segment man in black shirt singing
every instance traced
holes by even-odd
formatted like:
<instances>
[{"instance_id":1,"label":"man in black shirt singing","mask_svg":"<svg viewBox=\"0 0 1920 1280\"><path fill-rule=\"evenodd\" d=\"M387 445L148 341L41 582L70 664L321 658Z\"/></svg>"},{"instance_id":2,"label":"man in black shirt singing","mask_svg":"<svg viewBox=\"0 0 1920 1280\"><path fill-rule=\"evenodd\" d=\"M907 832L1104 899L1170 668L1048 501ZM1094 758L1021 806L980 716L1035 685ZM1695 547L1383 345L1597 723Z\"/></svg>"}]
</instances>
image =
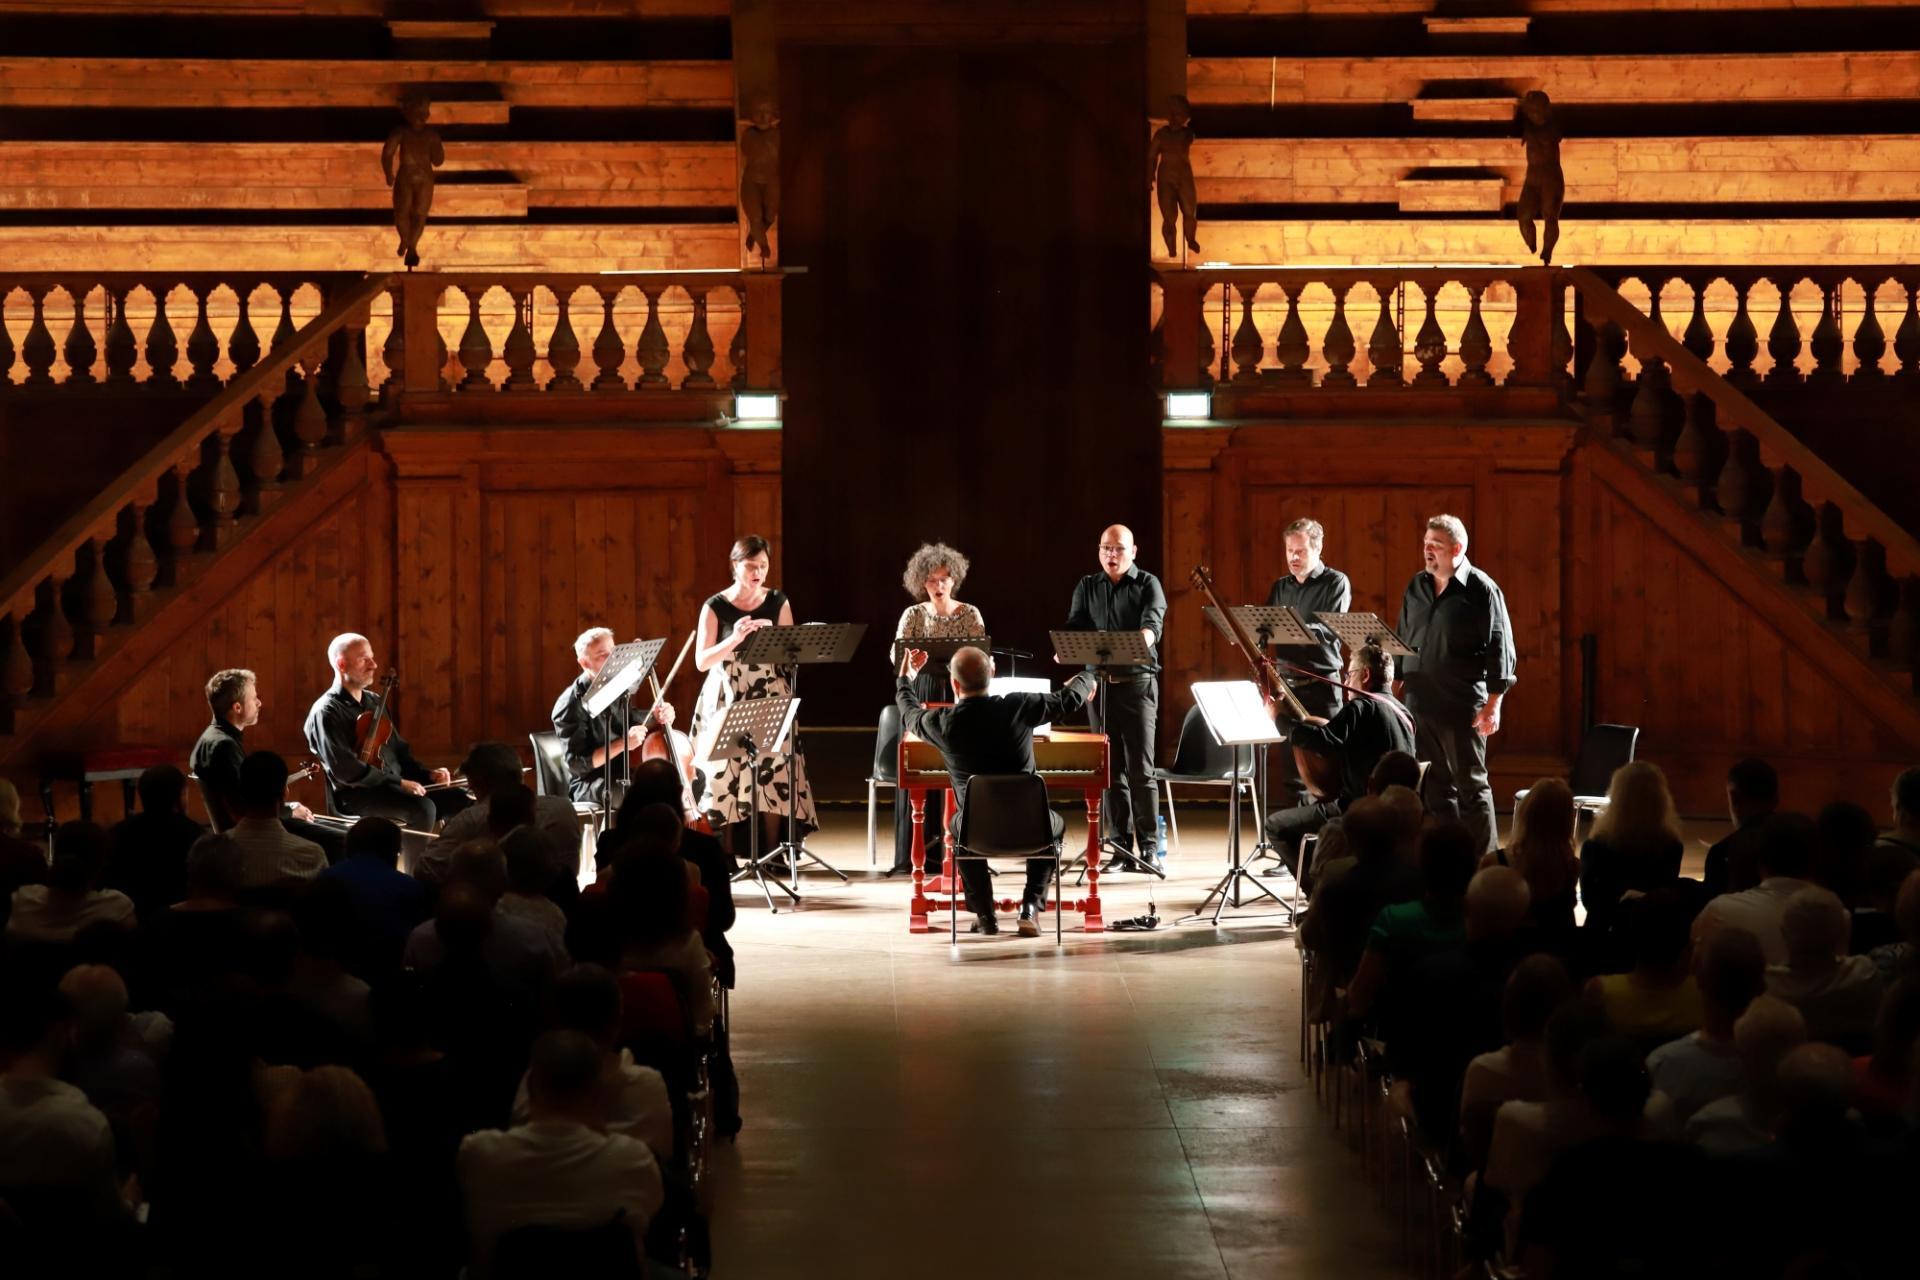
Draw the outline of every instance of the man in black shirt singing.
<instances>
[{"instance_id":1,"label":"man in black shirt singing","mask_svg":"<svg viewBox=\"0 0 1920 1280\"><path fill-rule=\"evenodd\" d=\"M925 651L909 650L909 675L898 677L896 699L904 728L938 748L948 763L957 804L964 810L966 782L973 776L1037 772L1032 740L1034 727L1075 715L1092 695L1098 677L1088 670L1076 674L1060 691L1050 694L1022 693L994 696L987 693L993 674L992 661L984 651L970 646L956 650L947 667L956 699L952 708L924 709L913 690L913 681L929 658ZM1054 860L1029 859L1018 928L1021 936L1038 936ZM979 919L978 932L997 934L988 869L978 860L958 861L969 907ZM1058 813L1051 813L1053 840L1064 836L1064 824Z\"/></svg>"},{"instance_id":2,"label":"man in black shirt singing","mask_svg":"<svg viewBox=\"0 0 1920 1280\"><path fill-rule=\"evenodd\" d=\"M1515 682L1516 654L1504 595L1494 581L1467 560L1468 535L1462 520L1444 513L1428 520L1423 539L1424 568L1406 587L1399 619L1399 635L1417 653L1400 663L1405 702L1418 721L1419 758L1429 762L1423 788L1431 811L1446 817L1457 811L1483 849L1494 850L1496 839L1495 810L1486 764L1486 739L1499 730L1503 697Z\"/></svg>"},{"instance_id":3,"label":"man in black shirt singing","mask_svg":"<svg viewBox=\"0 0 1920 1280\"><path fill-rule=\"evenodd\" d=\"M1330 681L1339 680L1342 667L1338 638L1316 618L1319 613L1345 613L1351 610L1352 592L1347 575L1323 563L1324 529L1319 522L1304 517L1291 523L1282 534L1288 572L1274 582L1267 598L1267 605L1295 608L1321 643L1312 645L1277 646L1277 658ZM1340 710L1343 691L1334 684L1304 678L1289 681L1298 697L1312 715L1330 719ZM1294 767L1291 752L1280 752L1277 758L1279 777L1299 805L1307 800L1305 784Z\"/></svg>"},{"instance_id":4,"label":"man in black shirt singing","mask_svg":"<svg viewBox=\"0 0 1920 1280\"><path fill-rule=\"evenodd\" d=\"M413 831L432 832L435 823L466 808L472 801L465 792L445 786L451 780L447 769L429 769L417 760L396 725L374 764L362 763L357 750L357 716L381 706L381 696L369 687L379 671L369 639L347 632L329 643L328 658L335 675L334 684L313 703L305 723L305 738L327 773L334 807L344 815L385 817ZM429 782L444 788L429 795L425 787Z\"/></svg>"},{"instance_id":5,"label":"man in black shirt singing","mask_svg":"<svg viewBox=\"0 0 1920 1280\"><path fill-rule=\"evenodd\" d=\"M1100 673L1102 695L1089 703L1094 730L1108 734L1113 784L1105 794L1103 807L1105 836L1129 856L1137 841L1141 861L1148 866L1161 866L1162 852L1158 846L1158 793L1152 777L1158 707L1158 648L1166 611L1166 597L1159 579L1135 564L1137 550L1131 530L1121 524L1105 529L1099 544L1100 572L1086 576L1075 587L1065 629L1080 631L1140 631L1149 647L1149 662L1144 667ZM1116 854L1102 869L1108 871L1137 869Z\"/></svg>"},{"instance_id":6,"label":"man in black shirt singing","mask_svg":"<svg viewBox=\"0 0 1920 1280\"><path fill-rule=\"evenodd\" d=\"M241 784L241 765L248 753L243 732L257 723L263 707L254 671L236 668L219 671L209 679L205 688L213 719L194 746L189 762L215 832L231 829L237 817L235 806ZM296 801L285 806L281 824L292 834L320 845L331 864L343 858L345 850L344 832L315 823L310 809Z\"/></svg>"},{"instance_id":7,"label":"man in black shirt singing","mask_svg":"<svg viewBox=\"0 0 1920 1280\"><path fill-rule=\"evenodd\" d=\"M1266 819L1266 836L1279 848L1286 863L1297 872L1300 838L1318 831L1367 793L1370 776L1382 756L1393 751L1414 753L1416 738L1413 718L1406 708L1386 692L1393 679L1393 659L1377 646L1368 643L1355 650L1345 671L1345 682L1368 695L1351 697L1331 719L1316 715L1291 729L1290 743L1340 760L1341 780L1339 794L1316 801L1310 797L1294 807L1273 812Z\"/></svg>"}]
</instances>

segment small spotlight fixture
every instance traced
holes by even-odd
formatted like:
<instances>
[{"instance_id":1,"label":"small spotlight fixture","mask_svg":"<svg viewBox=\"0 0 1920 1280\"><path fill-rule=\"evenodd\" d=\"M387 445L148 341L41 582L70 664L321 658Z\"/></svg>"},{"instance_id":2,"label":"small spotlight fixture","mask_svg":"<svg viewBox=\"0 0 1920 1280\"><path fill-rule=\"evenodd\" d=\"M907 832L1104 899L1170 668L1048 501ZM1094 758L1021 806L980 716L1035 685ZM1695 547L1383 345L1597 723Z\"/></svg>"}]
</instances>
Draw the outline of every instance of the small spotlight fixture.
<instances>
[{"instance_id":1,"label":"small spotlight fixture","mask_svg":"<svg viewBox=\"0 0 1920 1280\"><path fill-rule=\"evenodd\" d=\"M1170 421L1203 421L1211 419L1211 394L1205 391L1172 391L1165 395L1165 418Z\"/></svg>"},{"instance_id":2,"label":"small spotlight fixture","mask_svg":"<svg viewBox=\"0 0 1920 1280\"><path fill-rule=\"evenodd\" d=\"M736 393L733 418L738 422L756 424L778 423L781 418L781 396L777 393L744 391Z\"/></svg>"}]
</instances>

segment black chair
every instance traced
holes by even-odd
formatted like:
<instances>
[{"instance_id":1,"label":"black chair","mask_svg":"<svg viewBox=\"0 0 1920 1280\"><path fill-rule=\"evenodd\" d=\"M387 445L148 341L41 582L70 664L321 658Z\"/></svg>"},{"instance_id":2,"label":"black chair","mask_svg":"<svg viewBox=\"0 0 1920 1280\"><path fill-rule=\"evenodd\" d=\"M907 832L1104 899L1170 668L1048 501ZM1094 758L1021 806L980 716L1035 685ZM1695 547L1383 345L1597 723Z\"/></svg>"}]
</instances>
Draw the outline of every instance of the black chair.
<instances>
[{"instance_id":1,"label":"black chair","mask_svg":"<svg viewBox=\"0 0 1920 1280\"><path fill-rule=\"evenodd\" d=\"M1585 732L1569 781L1577 816L1581 813L1596 815L1605 810L1607 793L1614 772L1635 759L1639 730L1637 726L1598 723ZM1531 789L1521 789L1514 794L1516 808Z\"/></svg>"},{"instance_id":2,"label":"black chair","mask_svg":"<svg viewBox=\"0 0 1920 1280\"><path fill-rule=\"evenodd\" d=\"M1056 921L1056 947L1062 940L1061 885L1062 847L1055 835L1045 780L1035 773L976 775L967 780L956 831L949 842L949 865L958 881L958 860L993 861L1051 857L1054 863L1052 882ZM950 896L950 941L956 946L959 885Z\"/></svg>"},{"instance_id":3,"label":"black chair","mask_svg":"<svg viewBox=\"0 0 1920 1280\"><path fill-rule=\"evenodd\" d=\"M493 1273L497 1280L543 1280L551 1276L590 1276L600 1280L641 1279L646 1271L631 1227L623 1210L608 1221L588 1227L565 1227L535 1223L504 1232L494 1244Z\"/></svg>"},{"instance_id":4,"label":"black chair","mask_svg":"<svg viewBox=\"0 0 1920 1280\"><path fill-rule=\"evenodd\" d=\"M1152 768L1150 775L1163 789L1172 844L1179 848L1180 836L1173 796L1173 785L1212 786L1242 786L1257 809L1257 797L1254 790L1252 747L1230 748L1216 742L1199 709L1196 705L1189 709L1184 719L1174 761L1170 768ZM1234 756L1239 755L1239 768L1236 775Z\"/></svg>"},{"instance_id":5,"label":"black chair","mask_svg":"<svg viewBox=\"0 0 1920 1280\"><path fill-rule=\"evenodd\" d=\"M870 867L877 867L877 793L880 787L897 788L898 753L902 732L901 718L897 706L890 704L880 712L872 767L867 780L867 843Z\"/></svg>"},{"instance_id":6,"label":"black chair","mask_svg":"<svg viewBox=\"0 0 1920 1280\"><path fill-rule=\"evenodd\" d=\"M537 796L554 796L569 799L584 828L597 836L604 816L601 807L586 801L572 800L563 738L552 732L533 732L528 735L532 750Z\"/></svg>"}]
</instances>

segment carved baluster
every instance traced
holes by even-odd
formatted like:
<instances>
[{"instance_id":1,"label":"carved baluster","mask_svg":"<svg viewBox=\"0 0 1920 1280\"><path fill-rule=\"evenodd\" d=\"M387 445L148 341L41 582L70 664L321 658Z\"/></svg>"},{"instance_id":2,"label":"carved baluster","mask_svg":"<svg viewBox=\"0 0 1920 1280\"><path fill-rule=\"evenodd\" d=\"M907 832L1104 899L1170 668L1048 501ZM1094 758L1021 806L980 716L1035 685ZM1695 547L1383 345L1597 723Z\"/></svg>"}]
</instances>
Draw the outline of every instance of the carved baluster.
<instances>
[{"instance_id":1,"label":"carved baluster","mask_svg":"<svg viewBox=\"0 0 1920 1280\"><path fill-rule=\"evenodd\" d=\"M1420 367L1413 380L1414 386L1447 386L1448 380L1441 367L1448 353L1445 333L1436 316L1436 302L1439 286L1429 283L1423 287L1425 303L1425 317L1415 337L1414 352Z\"/></svg>"},{"instance_id":2,"label":"carved baluster","mask_svg":"<svg viewBox=\"0 0 1920 1280\"><path fill-rule=\"evenodd\" d=\"M1259 282L1237 284L1242 304L1242 316L1232 338L1231 354L1236 367L1231 380L1237 384L1251 384L1260 381L1259 367L1264 357L1264 344L1262 336L1252 317L1253 306L1260 287Z\"/></svg>"},{"instance_id":3,"label":"carved baluster","mask_svg":"<svg viewBox=\"0 0 1920 1280\"><path fill-rule=\"evenodd\" d=\"M169 582L176 585L180 579L180 571L187 557L197 549L201 536L200 522L191 502L191 473L194 463L183 458L174 468L175 486L174 498L168 512Z\"/></svg>"},{"instance_id":4,"label":"carved baluster","mask_svg":"<svg viewBox=\"0 0 1920 1280\"><path fill-rule=\"evenodd\" d=\"M1379 301L1379 314L1369 340L1368 353L1372 369L1367 386L1398 387L1404 384L1403 361L1404 357L1399 330L1390 310L1395 282L1389 279L1376 285Z\"/></svg>"},{"instance_id":5,"label":"carved baluster","mask_svg":"<svg viewBox=\"0 0 1920 1280\"><path fill-rule=\"evenodd\" d=\"M1149 337L1148 352L1149 366L1154 387L1163 387L1165 383L1166 342L1165 337L1165 313L1163 309L1155 318Z\"/></svg>"},{"instance_id":6,"label":"carved baluster","mask_svg":"<svg viewBox=\"0 0 1920 1280\"><path fill-rule=\"evenodd\" d=\"M1725 378L1736 385L1750 387L1757 379L1752 365L1759 352L1757 331L1749 311L1749 293L1754 282L1750 279L1732 281L1737 295L1736 313L1729 325L1725 341L1725 349L1730 366Z\"/></svg>"},{"instance_id":7,"label":"carved baluster","mask_svg":"<svg viewBox=\"0 0 1920 1280\"><path fill-rule=\"evenodd\" d=\"M230 540L236 524L236 515L242 495L239 477L230 457L231 439L240 423L230 420L221 423L213 434L214 458L208 472L207 499L212 516L212 541L215 549L224 548Z\"/></svg>"},{"instance_id":8,"label":"carved baluster","mask_svg":"<svg viewBox=\"0 0 1920 1280\"><path fill-rule=\"evenodd\" d=\"M729 346L729 360L732 370L730 384L736 391L748 388L747 372L748 358L747 290L737 286L734 291L738 304L738 322Z\"/></svg>"},{"instance_id":9,"label":"carved baluster","mask_svg":"<svg viewBox=\"0 0 1920 1280\"><path fill-rule=\"evenodd\" d=\"M580 361L581 353L579 342L570 322L570 293L565 287L555 288L557 317L548 345L548 361L553 374L547 386L548 391L573 392L582 391L583 387L575 373Z\"/></svg>"},{"instance_id":10,"label":"carved baluster","mask_svg":"<svg viewBox=\"0 0 1920 1280\"><path fill-rule=\"evenodd\" d=\"M320 351L304 352L296 365L304 373L293 417L293 434L299 453L294 468L296 474L304 476L313 470L317 453L328 440L328 424L326 414L319 398L320 373L322 361Z\"/></svg>"},{"instance_id":11,"label":"carved baluster","mask_svg":"<svg viewBox=\"0 0 1920 1280\"><path fill-rule=\"evenodd\" d=\"M133 372L139 356L139 344L126 317L126 300L130 290L124 286L109 291L107 324L104 344L108 385L124 385L134 382Z\"/></svg>"},{"instance_id":12,"label":"carved baluster","mask_svg":"<svg viewBox=\"0 0 1920 1280\"><path fill-rule=\"evenodd\" d=\"M1920 582L1911 576L1896 579L1890 584L1893 606L1886 628L1886 659L1898 670L1915 671L1916 644L1920 642L1920 610L1916 606L1916 593L1920 591Z\"/></svg>"},{"instance_id":13,"label":"carved baluster","mask_svg":"<svg viewBox=\"0 0 1920 1280\"><path fill-rule=\"evenodd\" d=\"M76 636L68 614L65 597L68 579L50 578L45 585L49 590L41 626L41 666L37 688L49 694L57 694L65 686L66 664L78 656Z\"/></svg>"},{"instance_id":14,"label":"carved baluster","mask_svg":"<svg viewBox=\"0 0 1920 1280\"><path fill-rule=\"evenodd\" d=\"M1787 275L1773 278L1780 295L1779 310L1767 340L1767 348L1775 363L1765 378L1769 384L1788 384L1801 382L1801 376L1795 363L1801 348L1800 332L1790 307L1790 294L1795 281Z\"/></svg>"},{"instance_id":15,"label":"carved baluster","mask_svg":"<svg viewBox=\"0 0 1920 1280\"><path fill-rule=\"evenodd\" d=\"M280 302L280 313L277 325L269 343L269 351L276 351L293 338L297 332L291 316L291 298L299 286L298 280L289 280L274 286Z\"/></svg>"},{"instance_id":16,"label":"carved baluster","mask_svg":"<svg viewBox=\"0 0 1920 1280\"><path fill-rule=\"evenodd\" d=\"M1741 543L1748 546L1761 545L1757 521L1770 496L1771 476L1759 459L1757 440L1747 432L1736 428L1727 434L1728 455L1716 483L1717 506L1728 519L1738 522Z\"/></svg>"},{"instance_id":17,"label":"carved baluster","mask_svg":"<svg viewBox=\"0 0 1920 1280\"><path fill-rule=\"evenodd\" d=\"M93 368L98 352L98 346L91 332L85 312L85 303L89 287L83 282L75 282L67 287L74 311L69 329L62 346L62 353L69 370L67 385L92 385L96 381Z\"/></svg>"},{"instance_id":18,"label":"carved baluster","mask_svg":"<svg viewBox=\"0 0 1920 1280\"><path fill-rule=\"evenodd\" d=\"M477 285L466 290L469 307L469 319L459 344L459 360L466 373L459 385L460 390L468 392L491 390L491 384L486 374L492 360L492 345L480 320L480 301L483 292Z\"/></svg>"},{"instance_id":19,"label":"carved baluster","mask_svg":"<svg viewBox=\"0 0 1920 1280\"><path fill-rule=\"evenodd\" d=\"M613 311L619 292L617 288L601 288L600 293L603 306L603 324L593 344L592 354L598 373L591 385L594 391L622 391L627 388L621 373L626 356L625 346L616 328Z\"/></svg>"},{"instance_id":20,"label":"carved baluster","mask_svg":"<svg viewBox=\"0 0 1920 1280\"><path fill-rule=\"evenodd\" d=\"M209 320L207 307L211 286L203 283L196 287L191 286L196 302L197 318L187 341L186 352L192 372L186 383L187 390L203 392L217 390L221 384L214 371L219 357L219 343Z\"/></svg>"},{"instance_id":21,"label":"carved baluster","mask_svg":"<svg viewBox=\"0 0 1920 1280\"><path fill-rule=\"evenodd\" d=\"M277 388L263 387L255 400L259 411L259 429L254 437L249 457L249 469L257 484L265 490L279 487L286 466L286 454L278 435L275 422L275 407L278 396Z\"/></svg>"},{"instance_id":22,"label":"carved baluster","mask_svg":"<svg viewBox=\"0 0 1920 1280\"><path fill-rule=\"evenodd\" d=\"M669 383L663 372L670 358L670 350L667 338L659 319L658 309L661 287L648 288L642 285L647 304L647 317L636 345L635 353L642 371L637 383L640 388L666 387Z\"/></svg>"},{"instance_id":23,"label":"carved baluster","mask_svg":"<svg viewBox=\"0 0 1920 1280\"><path fill-rule=\"evenodd\" d=\"M1681 345L1697 358L1704 362L1708 361L1715 345L1711 329L1704 315L1704 297L1707 286L1706 279L1696 282L1683 279L1693 293L1693 303L1691 316L1681 338Z\"/></svg>"},{"instance_id":24,"label":"carved baluster","mask_svg":"<svg viewBox=\"0 0 1920 1280\"><path fill-rule=\"evenodd\" d=\"M44 311L45 286L29 286L28 291L32 304L32 319L27 333L21 345L21 354L28 370L24 385L33 386L51 385L54 380L50 374L56 355L55 343L45 322Z\"/></svg>"},{"instance_id":25,"label":"carved baluster","mask_svg":"<svg viewBox=\"0 0 1920 1280\"><path fill-rule=\"evenodd\" d=\"M1276 336L1275 355L1281 366L1274 377L1282 383L1303 383L1311 380L1309 365L1311 352L1308 334L1298 313L1297 304L1302 286L1292 283L1283 283L1287 304L1286 316Z\"/></svg>"},{"instance_id":26,"label":"carved baluster","mask_svg":"<svg viewBox=\"0 0 1920 1280\"><path fill-rule=\"evenodd\" d=\"M1656 328L1663 332L1668 332L1667 325L1662 312L1662 292L1669 277L1649 275L1645 280L1650 293L1649 307L1647 313L1648 317Z\"/></svg>"},{"instance_id":27,"label":"carved baluster","mask_svg":"<svg viewBox=\"0 0 1920 1280\"><path fill-rule=\"evenodd\" d=\"M709 332L707 290L688 288L692 304L692 319L682 352L686 374L681 384L682 389L711 387L715 385L710 370L715 357L715 348Z\"/></svg>"},{"instance_id":28,"label":"carved baluster","mask_svg":"<svg viewBox=\"0 0 1920 1280\"><path fill-rule=\"evenodd\" d=\"M1769 555L1780 563L1783 577L1789 583L1805 582L1799 553L1801 548L1800 487L1801 477L1792 467L1781 466L1771 469L1773 480L1770 495L1759 522L1760 543Z\"/></svg>"},{"instance_id":29,"label":"carved baluster","mask_svg":"<svg viewBox=\"0 0 1920 1280\"><path fill-rule=\"evenodd\" d=\"M106 540L97 536L88 540L77 563L79 581L79 599L84 615L84 625L75 656L92 659L100 656L103 638L118 612L117 593L108 575L105 554Z\"/></svg>"},{"instance_id":30,"label":"carved baluster","mask_svg":"<svg viewBox=\"0 0 1920 1280\"><path fill-rule=\"evenodd\" d=\"M1202 321L1197 327L1198 385L1206 390L1212 388L1216 381L1213 370L1216 347L1211 325L1206 322L1206 317L1210 312L1202 298ZM1226 286L1222 285L1223 304L1227 295Z\"/></svg>"},{"instance_id":31,"label":"carved baluster","mask_svg":"<svg viewBox=\"0 0 1920 1280\"><path fill-rule=\"evenodd\" d=\"M5 648L0 650L0 692L11 707L20 707L33 694L36 684L33 662L24 642L25 621L29 610L23 608L8 615Z\"/></svg>"},{"instance_id":32,"label":"carved baluster","mask_svg":"<svg viewBox=\"0 0 1920 1280\"><path fill-rule=\"evenodd\" d=\"M1638 449L1650 453L1658 449L1664 438L1666 428L1670 375L1663 361L1657 356L1649 355L1642 365L1625 425L1627 434Z\"/></svg>"},{"instance_id":33,"label":"carved baluster","mask_svg":"<svg viewBox=\"0 0 1920 1280\"><path fill-rule=\"evenodd\" d=\"M129 505L130 521L121 557L127 596L121 621L132 625L145 619L152 588L158 576L159 561L149 537L146 521L150 502L135 498Z\"/></svg>"},{"instance_id":34,"label":"carved baluster","mask_svg":"<svg viewBox=\"0 0 1920 1280\"><path fill-rule=\"evenodd\" d=\"M1582 397L1590 414L1601 413L1612 414L1615 410L1623 378L1620 363L1620 351L1624 349L1624 335L1620 327L1608 318L1597 323L1589 322L1593 337L1593 348L1582 385Z\"/></svg>"},{"instance_id":35,"label":"carved baluster","mask_svg":"<svg viewBox=\"0 0 1920 1280\"><path fill-rule=\"evenodd\" d=\"M1884 550L1875 538L1863 538L1855 541L1855 566L1843 598L1848 630L1873 654L1884 652L1886 627L1881 615L1886 579Z\"/></svg>"},{"instance_id":36,"label":"carved baluster","mask_svg":"<svg viewBox=\"0 0 1920 1280\"><path fill-rule=\"evenodd\" d=\"M1322 386L1347 388L1357 385L1357 380L1348 367L1357 352L1354 338L1346 318L1344 309L1346 297L1351 288L1350 282L1332 285L1335 309L1323 346L1327 367L1322 377Z\"/></svg>"},{"instance_id":37,"label":"carved baluster","mask_svg":"<svg viewBox=\"0 0 1920 1280\"><path fill-rule=\"evenodd\" d=\"M1459 342L1459 354L1465 367L1458 380L1458 386L1492 386L1494 381L1487 369L1492 353L1491 339L1481 314L1481 300L1485 285L1469 283L1470 313Z\"/></svg>"},{"instance_id":38,"label":"carved baluster","mask_svg":"<svg viewBox=\"0 0 1920 1280\"><path fill-rule=\"evenodd\" d=\"M1884 377L1880 363L1887 350L1887 343L1876 313L1875 293L1881 281L1867 277L1863 282L1865 293L1864 309L1853 340L1853 349L1858 364L1853 378L1871 381Z\"/></svg>"},{"instance_id":39,"label":"carved baluster","mask_svg":"<svg viewBox=\"0 0 1920 1280\"><path fill-rule=\"evenodd\" d=\"M443 334L440 329L436 315L433 331L436 350L436 368L439 372L437 380L437 389L442 392L448 391L450 387L446 376L450 361L450 354Z\"/></svg>"},{"instance_id":40,"label":"carved baluster","mask_svg":"<svg viewBox=\"0 0 1920 1280\"><path fill-rule=\"evenodd\" d=\"M508 371L502 389L509 392L524 392L536 389L537 385L533 370L536 359L536 352L531 330L533 301L531 289L523 287L517 291L510 288L514 319L502 347L502 355Z\"/></svg>"},{"instance_id":41,"label":"carved baluster","mask_svg":"<svg viewBox=\"0 0 1920 1280\"><path fill-rule=\"evenodd\" d=\"M1905 310L1894 339L1894 350L1900 362L1898 376L1909 379L1920 376L1920 311L1916 304L1916 289L1914 285L1903 281L1901 285L1907 297Z\"/></svg>"},{"instance_id":42,"label":"carved baluster","mask_svg":"<svg viewBox=\"0 0 1920 1280\"><path fill-rule=\"evenodd\" d=\"M179 354L177 339L166 310L166 286L158 284L150 286L155 309L145 343L145 354L149 369L148 386L173 388L180 385L173 369Z\"/></svg>"},{"instance_id":43,"label":"carved baluster","mask_svg":"<svg viewBox=\"0 0 1920 1280\"><path fill-rule=\"evenodd\" d=\"M390 312L391 320L387 337L382 349L383 362L387 370L387 375L380 388L382 403L388 403L397 397L403 387L405 360L405 317L401 290L397 288L390 292Z\"/></svg>"},{"instance_id":44,"label":"carved baluster","mask_svg":"<svg viewBox=\"0 0 1920 1280\"><path fill-rule=\"evenodd\" d=\"M1712 401L1703 394L1689 393L1682 396L1682 427L1672 449L1672 466L1675 473L1694 491L1701 509L1713 509L1717 503L1713 484L1717 461L1723 446L1712 420Z\"/></svg>"},{"instance_id":45,"label":"carved baluster","mask_svg":"<svg viewBox=\"0 0 1920 1280\"><path fill-rule=\"evenodd\" d=\"M1550 291L1552 321L1551 322L1549 356L1556 385L1563 387L1571 386L1575 343L1567 323L1565 289L1557 284Z\"/></svg>"},{"instance_id":46,"label":"carved baluster","mask_svg":"<svg viewBox=\"0 0 1920 1280\"><path fill-rule=\"evenodd\" d=\"M1851 545L1845 536L1843 523L1839 510L1830 503L1822 503L1814 512L1812 537L1801 558L1802 570L1806 584L1823 598L1828 618L1842 622L1845 616L1843 602L1846 586L1852 567L1853 553Z\"/></svg>"},{"instance_id":47,"label":"carved baluster","mask_svg":"<svg viewBox=\"0 0 1920 1280\"><path fill-rule=\"evenodd\" d=\"M262 353L259 338L252 325L250 314L250 297L254 281L240 280L232 283L237 301L237 315L228 340L228 355L236 376L252 368L258 363Z\"/></svg>"},{"instance_id":48,"label":"carved baluster","mask_svg":"<svg viewBox=\"0 0 1920 1280\"><path fill-rule=\"evenodd\" d=\"M4 317L5 300L11 289L0 283L0 392L4 392L11 384L11 370L16 358L15 347Z\"/></svg>"},{"instance_id":49,"label":"carved baluster","mask_svg":"<svg viewBox=\"0 0 1920 1280\"><path fill-rule=\"evenodd\" d=\"M1816 364L1809 381L1824 383L1836 381L1842 377L1843 337L1838 318L1839 282L1821 284L1822 296L1821 316L1812 333L1810 346Z\"/></svg>"},{"instance_id":50,"label":"carved baluster","mask_svg":"<svg viewBox=\"0 0 1920 1280\"><path fill-rule=\"evenodd\" d=\"M334 376L334 398L337 409L337 440L351 443L364 435L367 427L366 407L372 396L365 357L366 317L362 315L349 318L332 339Z\"/></svg>"}]
</instances>

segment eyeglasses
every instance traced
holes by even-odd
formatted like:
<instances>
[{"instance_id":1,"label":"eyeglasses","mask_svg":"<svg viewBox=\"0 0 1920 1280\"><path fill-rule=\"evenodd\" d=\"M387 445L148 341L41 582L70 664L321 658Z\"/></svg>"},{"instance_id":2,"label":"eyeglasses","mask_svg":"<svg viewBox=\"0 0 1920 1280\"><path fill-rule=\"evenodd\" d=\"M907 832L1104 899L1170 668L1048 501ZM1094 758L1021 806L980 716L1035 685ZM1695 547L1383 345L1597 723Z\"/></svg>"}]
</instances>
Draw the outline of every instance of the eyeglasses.
<instances>
[{"instance_id":1,"label":"eyeglasses","mask_svg":"<svg viewBox=\"0 0 1920 1280\"><path fill-rule=\"evenodd\" d=\"M1124 554L1131 549L1127 547L1108 544L1101 544L1098 549L1102 553Z\"/></svg>"}]
</instances>

